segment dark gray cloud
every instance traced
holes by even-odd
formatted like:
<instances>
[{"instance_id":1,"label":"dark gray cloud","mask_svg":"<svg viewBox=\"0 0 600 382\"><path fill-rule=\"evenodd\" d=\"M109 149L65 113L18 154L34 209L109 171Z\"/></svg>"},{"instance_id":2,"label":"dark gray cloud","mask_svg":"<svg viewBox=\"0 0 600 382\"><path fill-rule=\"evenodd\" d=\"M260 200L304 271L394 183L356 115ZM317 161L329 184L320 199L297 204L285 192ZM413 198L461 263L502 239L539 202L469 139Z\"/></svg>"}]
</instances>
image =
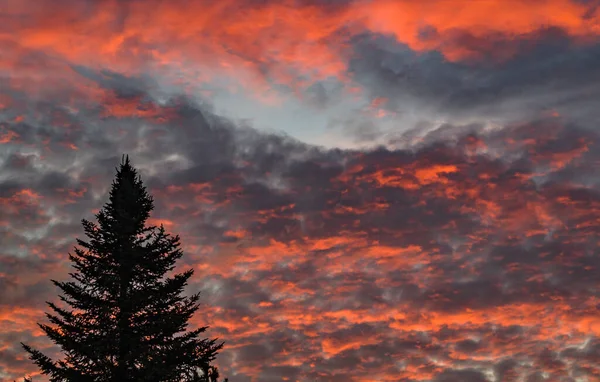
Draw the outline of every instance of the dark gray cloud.
<instances>
[{"instance_id":1,"label":"dark gray cloud","mask_svg":"<svg viewBox=\"0 0 600 382\"><path fill-rule=\"evenodd\" d=\"M0 232L1 250L2 322L8 322L0 338L4 345L0 366L10 378L19 376L19 370L34 370L18 358L15 338L28 338L36 320L42 320L43 300L52 299L48 278L66 278L66 254L80 235L79 218L93 218L93 211L105 202L107 188L122 153L129 153L156 199L155 218L166 222L168 230L182 235L185 252L184 265L196 267L197 273L189 292L202 291L205 304L195 323L211 325L210 334L222 337L228 345L218 361L223 371L234 380L348 380L366 378L414 381L424 374L434 381L487 381L492 374L508 379L517 374L535 380L548 370L563 379L597 375L596 349L597 321L592 314L597 305L595 242L600 194L594 179L598 137L594 130L542 120L486 131L478 125L459 126L447 124L408 149L359 151L316 148L285 137L240 127L183 96L157 102L142 78L87 71L87 76L123 102L156 110L155 114L110 115L101 107L74 112L51 104L41 109L42 115L59 111L86 126L64 141L64 130L26 113L26 126L7 119L4 123L21 136L2 153ZM78 150L58 146L63 141L77 146Z\"/></svg>"},{"instance_id":2,"label":"dark gray cloud","mask_svg":"<svg viewBox=\"0 0 600 382\"><path fill-rule=\"evenodd\" d=\"M408 28L399 36L407 45L373 32L394 9L351 0L327 1L198 3L198 10L171 8L168 2L127 1L41 2L33 8L11 0L0 0L10 6L0 17L0 313L0 380L11 380L35 369L17 346L21 340L46 349L56 358L59 350L37 335L35 322L43 320L44 303L57 293L48 280L65 278L70 270L66 255L82 233L80 218L90 219L104 201L121 154L128 153L157 201L152 221L182 236L185 254L181 265L197 272L187 294L201 290L204 304L193 325L210 325L209 333L227 341L217 364L231 381L350 381L355 380L424 381L574 381L599 379L598 260L597 254L600 207L598 107L600 49L596 37L597 5L587 0L583 9L549 1L575 24L571 30L551 14L540 30L538 8L524 3L514 9L515 17L531 18L530 28L475 30L469 20L449 29L441 23ZM216 107L197 96L207 78L222 80L225 72L228 81L261 99L265 86L296 96L344 131L343 138L371 144L384 141L388 146L349 150L314 147L284 135L263 133L215 112ZM354 110L354 96L372 101L371 111ZM457 47L475 56L452 60L448 53ZM432 43L432 50L412 51L417 43ZM432 1L427 12L443 12ZM347 101L349 109L332 111ZM312 74L325 70L327 79Z\"/></svg>"},{"instance_id":3,"label":"dark gray cloud","mask_svg":"<svg viewBox=\"0 0 600 382\"><path fill-rule=\"evenodd\" d=\"M390 38L373 35L358 37L354 41L355 56L350 65L350 70L354 77L366 90L371 99L382 97L387 99L382 108L398 113L401 122L394 128L404 131L417 121L425 123L439 120L454 121L474 120L515 121L549 115L555 112L591 129L598 116L595 100L600 97L597 85L600 81L600 44L576 42L559 28L552 27L527 36L517 41L508 41L512 47L517 43L516 53L504 61L486 60L450 62L438 51L416 52ZM369 141L373 139L374 132L364 136L371 128L364 129L358 128L355 134L364 135L358 139ZM468 32L464 31L465 42L468 46Z\"/></svg>"}]
</instances>

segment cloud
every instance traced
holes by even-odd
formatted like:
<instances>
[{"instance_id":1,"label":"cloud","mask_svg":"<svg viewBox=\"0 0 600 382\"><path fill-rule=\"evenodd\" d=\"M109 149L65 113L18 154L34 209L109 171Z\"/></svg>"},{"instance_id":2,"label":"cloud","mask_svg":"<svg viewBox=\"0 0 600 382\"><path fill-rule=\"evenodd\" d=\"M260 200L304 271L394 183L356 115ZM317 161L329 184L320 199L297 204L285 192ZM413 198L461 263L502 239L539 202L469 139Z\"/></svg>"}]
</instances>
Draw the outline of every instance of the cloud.
<instances>
[{"instance_id":1,"label":"cloud","mask_svg":"<svg viewBox=\"0 0 600 382\"><path fill-rule=\"evenodd\" d=\"M598 358L597 244L600 200L597 116L598 10L588 1L546 0L539 3L409 1L194 2L183 8L164 1L42 1L34 7L18 1L0 0L0 109L0 379L12 380L35 370L16 346L22 340L59 355L34 324L44 320L44 301L56 298L49 279L64 279L70 271L66 256L81 233L80 218L91 218L104 202L122 152L130 155L157 203L151 220L182 236L185 254L181 266L197 270L188 292L201 291L204 304L193 324L211 326L209 333L227 341L218 365L231 380L440 381L544 380L548 374L557 380L595 379L600 373ZM283 134L262 132L225 114L207 99L244 89L309 130L313 121L291 113L279 96L289 93L323 115L343 136L317 147ZM364 149L336 149L342 138L370 144ZM350 108L333 109L355 98Z\"/></svg>"},{"instance_id":2,"label":"cloud","mask_svg":"<svg viewBox=\"0 0 600 382\"><path fill-rule=\"evenodd\" d=\"M473 4L467 1L452 2L429 0L418 4L408 1L323 1L287 2L223 1L218 3L198 1L181 8L165 1L68 1L54 2L42 1L35 9L15 0L2 0L8 10L3 17L3 68L22 74L12 79L37 84L34 73L42 68L35 63L41 58L49 63L44 70L57 74L55 86L69 76L68 63L105 68L129 74L159 73L170 78L183 75L187 86L199 81L206 82L216 73L235 77L235 81L251 87L259 93L269 93L269 81L299 89L330 76L346 81L347 60L353 53L349 46L352 38L367 33L389 36L416 52L439 51L447 61L457 62L485 57L506 60L524 49L522 41L538 40L539 34L549 29L557 30L580 46L597 40L598 10L589 4L567 0L545 0L539 4L520 3L516 5L495 1ZM485 15L491 13L496 17L486 19ZM202 64L202 70L193 69Z\"/></svg>"},{"instance_id":3,"label":"cloud","mask_svg":"<svg viewBox=\"0 0 600 382\"><path fill-rule=\"evenodd\" d=\"M438 52L417 52L388 38L358 40L354 45L359 53L350 65L352 76L366 91L372 100L382 96L386 101L381 107L409 121L413 114L417 120L481 121L485 119L503 123L546 116L562 116L585 126L598 115L591 101L597 97L594 85L600 76L597 70L600 45L594 44L581 45L573 41L560 29L547 29L539 32L534 42L521 49L504 62L476 65L469 62L449 62Z\"/></svg>"},{"instance_id":4,"label":"cloud","mask_svg":"<svg viewBox=\"0 0 600 382\"><path fill-rule=\"evenodd\" d=\"M18 358L14 339L35 334L34 322L43 320L43 302L54 295L47 280L67 277L66 254L81 233L78 220L89 217L105 200L107 188L121 152L130 153L157 202L153 219L182 236L185 253L182 266L193 266L197 273L189 292L202 291L205 306L193 323L212 326L210 333L228 341L218 365L234 380L322 379L327 380L490 380L490 375L538 378L545 372L566 378L570 375L594 377L598 371L592 355L600 324L596 316L596 271L599 266L594 254L600 196L595 175L597 132L551 118L489 130L471 126L448 126L423 136L408 149L345 150L317 148L280 135L268 135L236 124L185 97L157 99L140 78L90 71L86 75L99 86L131 102L132 111L144 106L155 111L152 119L140 114L114 115L101 106L74 113L51 103L20 121L6 120L2 124L21 137L4 145L1 183L2 286L11 294L3 295L1 371L10 379L35 369ZM46 114L56 110L86 126L68 139L81 150L58 149L65 130L44 124ZM50 344L35 337L43 348Z\"/></svg>"},{"instance_id":5,"label":"cloud","mask_svg":"<svg viewBox=\"0 0 600 382\"><path fill-rule=\"evenodd\" d=\"M407 1L356 2L365 13L366 24L371 32L391 35L415 51L424 51L439 50L449 61L458 61L489 56L501 60L510 58L520 46L519 41L549 27L560 29L571 38L581 41L598 34L595 22L598 16L597 9L588 4L567 0L556 0L544 1L535 4L524 2L510 4L502 1L494 1L473 3L468 1L449 2L432 0L418 3Z\"/></svg>"}]
</instances>

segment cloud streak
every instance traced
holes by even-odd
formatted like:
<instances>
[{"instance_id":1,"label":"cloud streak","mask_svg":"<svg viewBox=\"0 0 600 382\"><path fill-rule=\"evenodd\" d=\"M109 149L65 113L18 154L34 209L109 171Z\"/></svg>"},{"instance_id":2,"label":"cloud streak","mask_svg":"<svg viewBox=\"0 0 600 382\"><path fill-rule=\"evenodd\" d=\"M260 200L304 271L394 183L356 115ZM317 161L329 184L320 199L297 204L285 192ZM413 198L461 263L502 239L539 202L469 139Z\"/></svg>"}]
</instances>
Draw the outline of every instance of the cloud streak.
<instances>
[{"instance_id":1,"label":"cloud streak","mask_svg":"<svg viewBox=\"0 0 600 382\"><path fill-rule=\"evenodd\" d=\"M352 52L352 39L366 33L386 35L418 52L438 51L447 59L454 62L488 57L506 60L540 38L540 33L552 28L560 30L578 44L596 43L599 33L597 9L586 3L566 0L545 0L535 4L523 2L512 4L500 1L471 2L465 1L452 2L433 0L416 3L408 1L358 1L338 2L327 6L320 2L239 2L223 1L218 3L202 1L188 2L185 7L158 0L146 1L43 1L35 8L18 1L2 0L5 8L3 34L3 68L10 70L26 70L22 64L32 65L33 58L51 60L57 67L67 61L135 74L149 70L185 72L188 81L211 81L210 75L194 71L193 67L211 68L226 75L248 71L251 75L249 84L262 91L267 78L278 84L305 86L311 82L332 76L342 79L346 77L347 59ZM496 17L481 22L483 16L491 13Z\"/></svg>"}]
</instances>

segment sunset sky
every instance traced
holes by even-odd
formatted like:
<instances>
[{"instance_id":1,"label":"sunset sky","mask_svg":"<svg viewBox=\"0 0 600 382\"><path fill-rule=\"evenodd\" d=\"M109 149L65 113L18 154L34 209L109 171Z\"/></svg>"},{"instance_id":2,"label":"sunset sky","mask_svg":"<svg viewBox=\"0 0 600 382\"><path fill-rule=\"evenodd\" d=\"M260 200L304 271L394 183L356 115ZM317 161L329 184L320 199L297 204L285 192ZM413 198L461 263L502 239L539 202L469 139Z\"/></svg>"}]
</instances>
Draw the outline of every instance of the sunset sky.
<instances>
[{"instance_id":1,"label":"sunset sky","mask_svg":"<svg viewBox=\"0 0 600 382\"><path fill-rule=\"evenodd\" d=\"M588 0L0 0L0 382L33 375L35 382L46 382L18 344L24 341L58 360L63 357L35 325L45 321L46 301L57 301L59 291L49 279L67 280L75 238L84 238L81 219L90 219L107 200L110 184L123 153L129 154L157 204L151 222L181 236L185 254L177 269L196 269L187 293L201 291L203 304L192 325L209 325L208 335L227 342L216 363L231 382L309 381L562 382L600 382L600 2Z\"/></svg>"}]
</instances>

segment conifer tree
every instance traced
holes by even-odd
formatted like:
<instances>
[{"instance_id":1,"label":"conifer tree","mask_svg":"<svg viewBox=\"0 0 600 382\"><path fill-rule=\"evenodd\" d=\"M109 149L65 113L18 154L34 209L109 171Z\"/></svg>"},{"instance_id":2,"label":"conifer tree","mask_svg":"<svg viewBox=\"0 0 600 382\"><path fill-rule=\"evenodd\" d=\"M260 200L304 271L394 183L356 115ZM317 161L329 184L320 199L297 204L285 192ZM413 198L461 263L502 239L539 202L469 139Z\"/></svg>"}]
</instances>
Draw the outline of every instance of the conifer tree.
<instances>
[{"instance_id":1,"label":"conifer tree","mask_svg":"<svg viewBox=\"0 0 600 382\"><path fill-rule=\"evenodd\" d=\"M53 312L45 314L52 325L38 324L48 337L61 348L66 357L56 363L41 352L23 344L31 359L52 382L146 382L217 381L218 370L211 364L223 344L214 339L200 338L207 326L191 331L187 330L188 321L199 308L199 293L188 297L181 295L194 269L170 276L166 274L175 268L175 262L182 257L179 237L166 233L164 227L145 225L154 207L153 201L127 156L122 161L112 184L108 201L96 216L97 223L81 220L88 241L77 240L78 246L68 256L77 272L69 273L73 280L65 282L52 281L63 293L60 298L68 309L47 301Z\"/></svg>"}]
</instances>

